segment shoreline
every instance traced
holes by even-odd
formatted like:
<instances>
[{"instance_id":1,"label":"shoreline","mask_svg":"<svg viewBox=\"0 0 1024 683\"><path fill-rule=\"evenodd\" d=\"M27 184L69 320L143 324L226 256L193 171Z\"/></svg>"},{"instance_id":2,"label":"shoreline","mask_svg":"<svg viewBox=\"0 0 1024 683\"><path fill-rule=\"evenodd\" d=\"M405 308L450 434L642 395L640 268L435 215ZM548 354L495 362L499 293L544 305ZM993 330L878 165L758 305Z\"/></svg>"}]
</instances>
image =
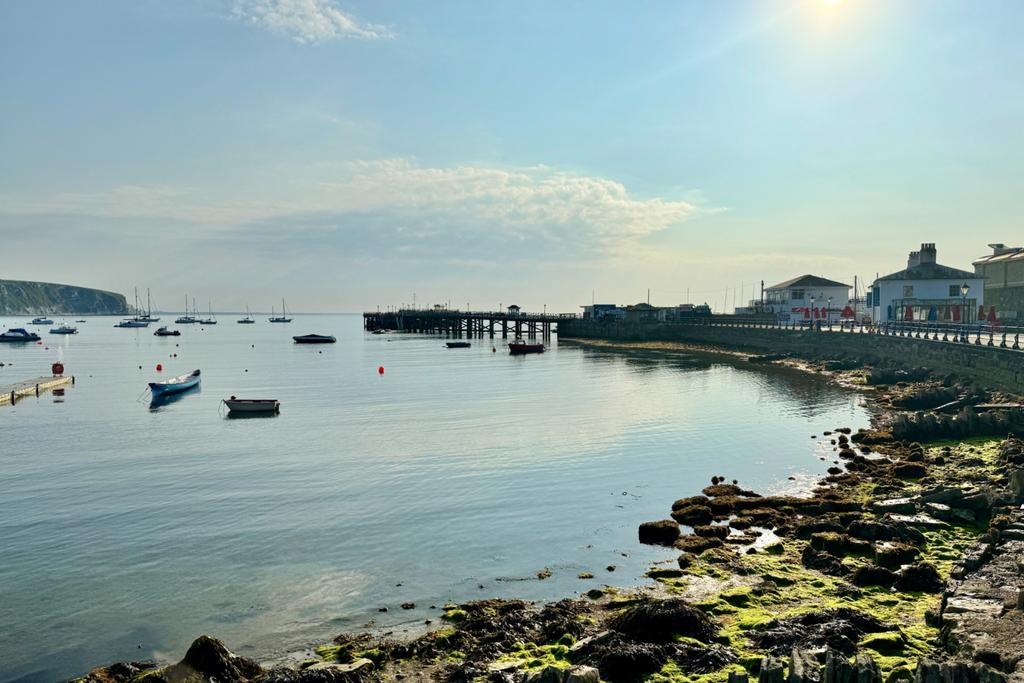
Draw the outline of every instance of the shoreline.
<instances>
[{"instance_id":1,"label":"shoreline","mask_svg":"<svg viewBox=\"0 0 1024 683\"><path fill-rule=\"evenodd\" d=\"M961 527L933 518L916 534L919 525L898 520L898 533L908 537L885 540L883 552L909 559L931 597L895 598L867 587L913 580L864 558L877 552L878 541L854 537L835 515L848 517L847 524L872 516L883 499L875 489L903 494L921 495L921 481L949 488L959 482L964 471L945 466L954 456L981 461L975 474L979 481L995 481L997 457L1004 442L994 437L967 440L952 446L912 446L876 429L895 414L894 400L935 384L887 385L887 390L858 383L850 371L828 371L823 365L789 359L763 360L795 371L825 374L831 382L872 390L870 399L882 413L871 430L826 432L843 467L835 467L813 487L812 497L763 496L716 480L701 493L673 503L671 518L641 527L640 535L683 551L678 560L657 562L647 574L655 585L593 589L583 598L569 598L542 605L509 599L491 599L444 607L441 630L425 623L421 632L396 641L375 630L337 636L333 644L309 648L317 654L292 669L278 667L265 671L256 663L229 654L220 642L204 636L195 642L182 663L159 669L147 663L100 667L79 681L179 680L200 661L247 663L222 680L252 681L387 680L530 680L546 674L554 681L572 666L581 677L600 675L601 680L640 680L629 671L641 671L651 681L715 681L759 674L767 658L789 654L775 648L752 649L737 621L764 613L769 601L777 614L808 605L864 601L860 611L880 620L872 611L900 621L894 629L863 630L860 636L888 635L866 648L879 661L874 668L889 681L914 678L910 660L939 656L938 628L924 623L956 570L954 566L986 532L977 518ZM614 625L633 612L646 619L657 604L678 611L664 626L678 636L685 624L718 631L704 639L683 635L684 645L671 646ZM680 351L753 360L758 356L667 342L640 343L588 342L579 345L619 350ZM903 500L882 512L886 515L913 513L918 507ZM898 546L911 538L927 546L920 554ZM623 652L637 654L626 668L614 664ZM844 600L852 579L854 589L870 595ZM781 541L757 542L770 528ZM556 634L541 625L554 620L565 633ZM678 664L693 658L703 661L696 669ZM497 637L504 630L517 634L512 642ZM892 477L898 467L912 478ZM755 624L759 629L772 622L764 618ZM593 642L597 635L614 642Z\"/></svg>"}]
</instances>

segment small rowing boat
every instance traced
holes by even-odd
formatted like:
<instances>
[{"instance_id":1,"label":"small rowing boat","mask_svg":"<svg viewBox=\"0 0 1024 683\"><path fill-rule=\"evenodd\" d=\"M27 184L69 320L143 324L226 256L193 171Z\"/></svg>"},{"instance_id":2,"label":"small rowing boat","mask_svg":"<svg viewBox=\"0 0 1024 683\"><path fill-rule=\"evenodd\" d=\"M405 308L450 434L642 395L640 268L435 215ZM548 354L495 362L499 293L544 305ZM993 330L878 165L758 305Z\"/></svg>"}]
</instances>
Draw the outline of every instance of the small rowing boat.
<instances>
[{"instance_id":1,"label":"small rowing boat","mask_svg":"<svg viewBox=\"0 0 1024 683\"><path fill-rule=\"evenodd\" d=\"M537 342L529 342L522 339L516 339L508 344L511 355L522 355L536 353L543 353L545 349L544 344Z\"/></svg>"},{"instance_id":2,"label":"small rowing boat","mask_svg":"<svg viewBox=\"0 0 1024 683\"><path fill-rule=\"evenodd\" d=\"M199 368L191 373L177 377L164 382L150 382L149 386L154 398L180 393L199 386L201 379L201 374Z\"/></svg>"},{"instance_id":3,"label":"small rowing boat","mask_svg":"<svg viewBox=\"0 0 1024 683\"><path fill-rule=\"evenodd\" d=\"M471 346L471 342L461 341L456 341L454 342L446 342L446 346L450 349L459 348L468 348Z\"/></svg>"},{"instance_id":4,"label":"small rowing boat","mask_svg":"<svg viewBox=\"0 0 1024 683\"><path fill-rule=\"evenodd\" d=\"M230 414L277 414L280 410L280 404L278 400L274 399L239 399L232 395L229 399L224 399L223 402L227 407Z\"/></svg>"},{"instance_id":5,"label":"small rowing boat","mask_svg":"<svg viewBox=\"0 0 1024 683\"><path fill-rule=\"evenodd\" d=\"M308 335L293 336L294 342L300 344L331 344L336 343L336 337L328 335L308 334Z\"/></svg>"}]
</instances>

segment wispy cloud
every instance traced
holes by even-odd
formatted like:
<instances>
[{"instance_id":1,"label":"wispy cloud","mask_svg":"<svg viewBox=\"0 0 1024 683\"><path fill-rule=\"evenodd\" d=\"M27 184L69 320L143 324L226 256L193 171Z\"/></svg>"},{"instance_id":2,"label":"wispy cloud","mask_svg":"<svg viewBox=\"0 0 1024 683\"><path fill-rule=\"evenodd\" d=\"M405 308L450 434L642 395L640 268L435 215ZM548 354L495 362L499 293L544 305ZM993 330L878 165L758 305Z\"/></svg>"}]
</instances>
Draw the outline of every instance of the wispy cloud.
<instances>
[{"instance_id":1,"label":"wispy cloud","mask_svg":"<svg viewBox=\"0 0 1024 683\"><path fill-rule=\"evenodd\" d=\"M347 38L371 40L390 38L394 35L387 27L361 22L340 8L331 0L235 0L231 15L237 20L286 36L299 43L312 44Z\"/></svg>"},{"instance_id":2,"label":"wispy cloud","mask_svg":"<svg viewBox=\"0 0 1024 683\"><path fill-rule=\"evenodd\" d=\"M638 197L614 180L538 166L512 169L480 166L424 167L407 158L349 162L316 168L316 174L281 197L250 200L211 197L198 189L157 186L124 186L93 193L61 193L28 201L0 197L0 221L32 216L59 216L61 223L90 222L111 231L128 224L132 232L173 224L178 234L191 234L197 239L231 239L237 234L254 243L288 242L288 250L332 250L346 254L371 253L408 257L442 254L452 259L476 259L488 254L525 255L538 260L605 256L622 252L647 237L683 223L698 210L693 203L677 200Z\"/></svg>"}]
</instances>

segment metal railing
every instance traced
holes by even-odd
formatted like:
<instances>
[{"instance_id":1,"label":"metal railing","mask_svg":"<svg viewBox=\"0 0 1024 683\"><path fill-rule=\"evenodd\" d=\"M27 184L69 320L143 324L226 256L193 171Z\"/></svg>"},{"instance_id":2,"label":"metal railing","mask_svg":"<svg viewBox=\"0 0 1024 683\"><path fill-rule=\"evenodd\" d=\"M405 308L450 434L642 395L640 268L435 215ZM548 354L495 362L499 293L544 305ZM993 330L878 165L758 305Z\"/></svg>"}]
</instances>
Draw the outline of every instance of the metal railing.
<instances>
[{"instance_id":1,"label":"metal railing","mask_svg":"<svg viewBox=\"0 0 1024 683\"><path fill-rule=\"evenodd\" d=\"M722 318L707 317L665 321L660 324L757 329L770 329L795 332L813 332L841 334L866 334L919 339L923 341L990 347L1014 351L1022 350L1021 338L1024 334L1024 326L1009 326L998 323L981 322L962 324L909 321L887 321L876 324L844 320L839 321L815 320L796 320L784 322L776 320L726 320Z\"/></svg>"}]
</instances>

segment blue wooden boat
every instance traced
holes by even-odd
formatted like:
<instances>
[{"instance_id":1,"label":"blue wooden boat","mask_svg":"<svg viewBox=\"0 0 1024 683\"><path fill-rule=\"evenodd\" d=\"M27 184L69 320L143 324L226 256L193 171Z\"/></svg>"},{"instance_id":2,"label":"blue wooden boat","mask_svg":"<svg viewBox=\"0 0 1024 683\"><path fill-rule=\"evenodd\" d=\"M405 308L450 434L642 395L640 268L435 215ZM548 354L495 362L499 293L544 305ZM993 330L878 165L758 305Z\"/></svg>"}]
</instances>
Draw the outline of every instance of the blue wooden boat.
<instances>
[{"instance_id":1,"label":"blue wooden boat","mask_svg":"<svg viewBox=\"0 0 1024 683\"><path fill-rule=\"evenodd\" d=\"M164 382L153 382L149 383L149 387L154 398L180 393L198 386L201 381L201 374L199 368L188 375L183 375Z\"/></svg>"}]
</instances>

